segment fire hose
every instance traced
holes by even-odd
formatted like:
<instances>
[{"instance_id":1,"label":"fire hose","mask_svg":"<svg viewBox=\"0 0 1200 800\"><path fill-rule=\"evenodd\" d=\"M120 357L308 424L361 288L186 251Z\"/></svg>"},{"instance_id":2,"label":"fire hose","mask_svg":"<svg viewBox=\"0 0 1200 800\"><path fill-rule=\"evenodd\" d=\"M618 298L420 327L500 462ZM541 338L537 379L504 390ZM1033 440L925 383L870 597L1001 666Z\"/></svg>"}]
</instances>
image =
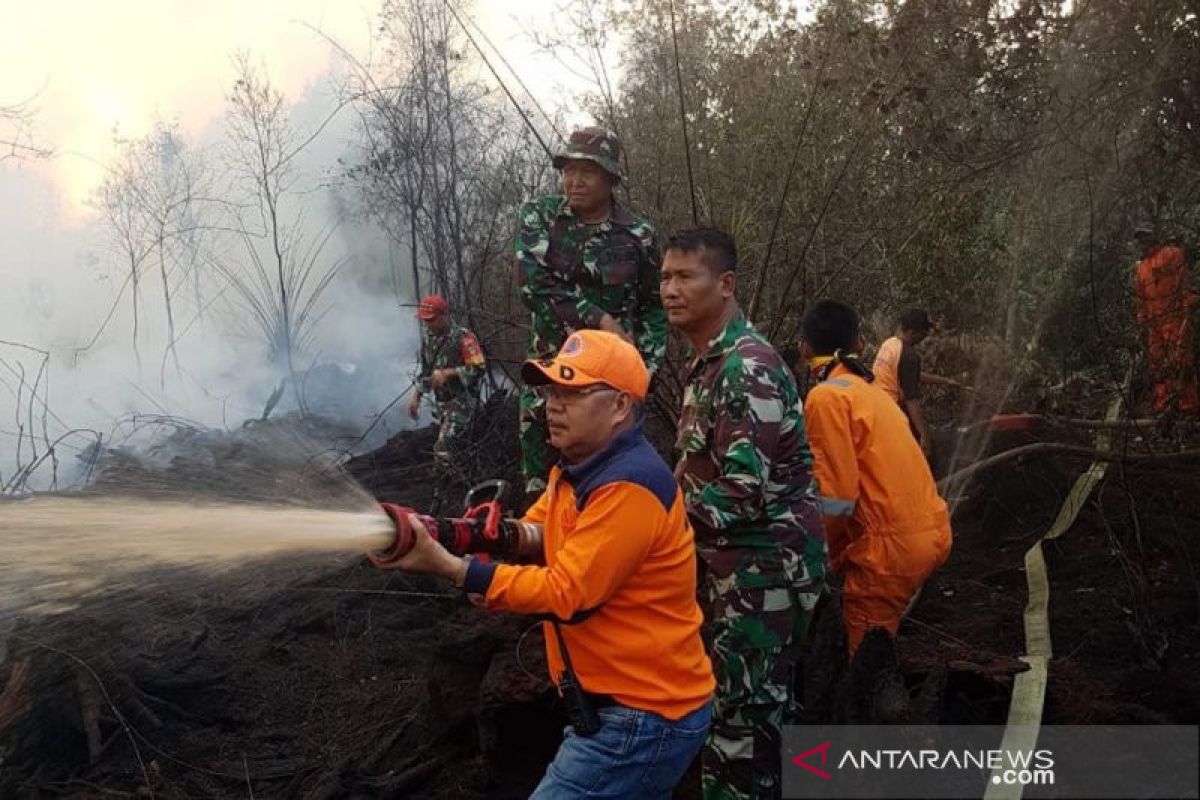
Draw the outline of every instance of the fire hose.
<instances>
[{"instance_id":1,"label":"fire hose","mask_svg":"<svg viewBox=\"0 0 1200 800\"><path fill-rule=\"evenodd\" d=\"M391 503L381 503L382 507L395 527L395 537L387 549L368 553L368 558L375 566L383 568L392 566L410 552L415 542L413 519L419 519L431 536L450 552L459 556L468 554L519 562L540 561L542 556L542 530L540 525L526 523L507 515L504 503L509 486L504 480L490 480L475 486L468 492L465 502L466 512L460 517L435 517L419 513L411 508Z\"/></svg>"},{"instance_id":2,"label":"fire hose","mask_svg":"<svg viewBox=\"0 0 1200 800\"><path fill-rule=\"evenodd\" d=\"M542 527L507 516L504 503L509 485L504 480L491 480L477 485L468 492L464 503L466 510L462 517L437 517L421 514L408 507L382 502L382 508L395 526L395 538L387 549L367 554L374 566L384 568L392 566L410 552L416 541L413 520L418 518L431 536L450 552L460 556L472 554L481 559L496 558L508 561L538 562L542 560ZM601 723L588 694L579 683L560 625L570 623L550 617L543 620L551 624L563 663L563 669L556 683L575 733L588 737L600 729Z\"/></svg>"}]
</instances>

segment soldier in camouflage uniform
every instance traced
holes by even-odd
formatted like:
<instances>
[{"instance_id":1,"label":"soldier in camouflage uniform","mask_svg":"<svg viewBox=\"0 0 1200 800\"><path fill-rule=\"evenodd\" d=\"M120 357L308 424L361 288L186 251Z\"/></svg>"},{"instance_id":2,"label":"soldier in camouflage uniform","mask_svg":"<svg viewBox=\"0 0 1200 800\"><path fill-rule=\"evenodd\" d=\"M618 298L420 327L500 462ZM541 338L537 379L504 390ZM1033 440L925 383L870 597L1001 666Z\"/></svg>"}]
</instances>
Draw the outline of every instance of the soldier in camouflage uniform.
<instances>
[{"instance_id":1,"label":"soldier in camouflage uniform","mask_svg":"<svg viewBox=\"0 0 1200 800\"><path fill-rule=\"evenodd\" d=\"M439 426L439 434L434 447L434 455L440 470L447 471L451 464L454 443L469 422L478 402L478 393L485 366L484 354L474 334L453 321L448 302L439 295L431 295L422 299L417 312L423 328L420 369L408 407L409 416L414 420L418 417L422 395L432 393L435 400L434 416Z\"/></svg>"},{"instance_id":2,"label":"soldier in camouflage uniform","mask_svg":"<svg viewBox=\"0 0 1200 800\"><path fill-rule=\"evenodd\" d=\"M574 329L606 329L635 343L652 376L665 355L667 324L658 294L660 255L657 234L651 223L616 201L612 191L623 177L620 161L620 144L614 134L602 128L588 127L573 132L563 151L554 156L553 165L561 171L563 193L537 198L525 203L520 210L520 226L514 242L517 281L522 300L531 312L532 329L527 358L542 359L553 356ZM527 494L535 496L546 488L545 478L556 457L548 441L544 402L527 386L520 395L520 437Z\"/></svg>"},{"instance_id":3,"label":"soldier in camouflage uniform","mask_svg":"<svg viewBox=\"0 0 1200 800\"><path fill-rule=\"evenodd\" d=\"M717 687L713 724L703 756L704 798L772 798L781 794L781 725L792 701L794 668L801 642L824 583L826 552L820 504L812 476L812 460L795 379L771 345L744 317L736 304L736 246L729 235L710 228L676 234L667 245L660 289L669 321L687 336L694 351L679 424L677 476L683 488L701 559L707 570L704 587Z\"/></svg>"}]
</instances>

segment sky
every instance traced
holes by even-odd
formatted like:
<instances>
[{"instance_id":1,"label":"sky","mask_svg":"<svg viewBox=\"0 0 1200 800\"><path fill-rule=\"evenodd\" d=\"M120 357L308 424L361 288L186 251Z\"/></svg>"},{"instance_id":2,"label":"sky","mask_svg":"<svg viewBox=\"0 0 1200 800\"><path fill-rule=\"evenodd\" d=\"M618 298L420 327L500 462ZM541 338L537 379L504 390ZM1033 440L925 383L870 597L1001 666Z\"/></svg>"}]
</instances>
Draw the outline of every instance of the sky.
<instances>
[{"instance_id":1,"label":"sky","mask_svg":"<svg viewBox=\"0 0 1200 800\"><path fill-rule=\"evenodd\" d=\"M136 360L129 342L132 315L121 305L103 337L80 358L74 351L97 331L118 292L123 272L106 248L95 209L89 203L116 151L113 138L137 139L162 122L176 125L184 141L204 144L219 141L236 54L243 53L263 69L292 106L298 128L315 128L335 104L332 80L341 61L322 33L368 63L380 0L44 0L40 3L0 0L0 108L21 104L30 113L31 139L51 156L0 160L0 363L0 491L20 462L12 445L34 420L17 418L16 409L30 407L27 386L40 367L40 354L4 342L19 343L49 353L52 409L61 422L50 421L51 435L73 426L108 430L128 414L171 413L206 425L231 427L258 413L278 378L257 343L201 320L178 344L185 370L176 374L163 369L163 347ZM322 321L321 358L362 374L367 363L377 380L362 389L365 404L353 409L360 419L405 384L417 351L417 325L389 299L366 296L347 283L332 290L333 307ZM456 4L472 18L548 112L562 111L572 123L591 121L579 113L577 97L590 87L537 47L529 34L565 31L574 0L481 0ZM355 115L348 108L306 149L302 166L312 175L329 168L353 137ZM388 258L382 232L359 228L340 232L332 255L361 260ZM145 342L155 337L152 303L145 302ZM481 62L469 65L483 80L492 81ZM324 210L335 203L313 196L312 207Z\"/></svg>"},{"instance_id":2,"label":"sky","mask_svg":"<svg viewBox=\"0 0 1200 800\"><path fill-rule=\"evenodd\" d=\"M69 0L18 3L5 0L0 31L0 106L30 101L38 143L53 149L56 157L23 165L23 169L48 182L67 221L78 222L87 215L86 201L101 179L114 134L133 139L148 132L156 120L176 121L185 135L198 136L220 119L236 53L243 50L262 63L286 97L295 100L331 67L332 49L313 28L332 38L364 61L369 59L378 3L361 0ZM544 55L539 55L528 32L548 32L564 24L572 0L484 0L468 12L544 106L570 106L573 92L586 87Z\"/></svg>"}]
</instances>

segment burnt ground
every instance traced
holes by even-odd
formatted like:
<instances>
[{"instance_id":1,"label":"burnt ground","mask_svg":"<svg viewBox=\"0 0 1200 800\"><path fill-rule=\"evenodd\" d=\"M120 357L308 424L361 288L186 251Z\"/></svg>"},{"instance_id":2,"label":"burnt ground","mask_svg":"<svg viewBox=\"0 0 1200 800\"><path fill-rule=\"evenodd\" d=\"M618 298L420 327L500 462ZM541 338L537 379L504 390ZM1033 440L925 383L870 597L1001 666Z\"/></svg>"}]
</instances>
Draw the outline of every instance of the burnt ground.
<instances>
[{"instance_id":1,"label":"burnt ground","mask_svg":"<svg viewBox=\"0 0 1200 800\"><path fill-rule=\"evenodd\" d=\"M22 619L0 634L0 797L362 797L501 798L526 796L556 747L564 717L544 679L541 634L525 619L484 614L435 580L379 572L357 558L291 556L214 577L181 570L147 575L143 587L50 619ZM1047 548L1054 646L1045 722L1197 722L1200 694L1198 592L1200 482L1195 463L1178 462L1114 465L1071 531ZM929 583L897 641L872 641L848 674L836 657L840 633L833 613L818 620L805 664L808 719L1003 722L1017 656L1023 651L1024 551L1045 531L1085 461L1036 455L980 473L955 511L955 547L947 564ZM499 399L475 422L460 475L440 476L431 467L432 429L400 434L378 451L349 461L348 470L378 498L453 513L469 483L485 477L515 477L515 408ZM245 444L205 440L202 449L175 447L167 466L196 483L210 469L215 486L229 459L247 459ZM1045 431L995 439L990 451L1069 433ZM105 485L117 486L128 459L114 459ZM1184 445L1165 436L1151 442L1160 451ZM694 772L678 794L695 797Z\"/></svg>"},{"instance_id":2,"label":"burnt ground","mask_svg":"<svg viewBox=\"0 0 1200 800\"><path fill-rule=\"evenodd\" d=\"M1050 630L1053 646L1043 721L1048 724L1197 723L1200 717L1200 463L1193 461L1114 463L1067 533L1043 546L1050 582ZM1010 687L1011 658L1024 652L1023 613L1027 595L1023 555L1049 528L1076 478L1088 467L1088 461L1033 454L979 474L954 513L955 546L945 566L931 578L898 639L904 669L911 677L948 664L980 671L976 689ZM1001 691L989 702L987 692L960 698L971 721L1004 722L1008 695ZM1114 448L1163 454L1197 444L1174 437L1149 437L1136 441L1116 439ZM1087 442L1087 438L1061 430L999 435L990 450L999 451L1046 438Z\"/></svg>"}]
</instances>

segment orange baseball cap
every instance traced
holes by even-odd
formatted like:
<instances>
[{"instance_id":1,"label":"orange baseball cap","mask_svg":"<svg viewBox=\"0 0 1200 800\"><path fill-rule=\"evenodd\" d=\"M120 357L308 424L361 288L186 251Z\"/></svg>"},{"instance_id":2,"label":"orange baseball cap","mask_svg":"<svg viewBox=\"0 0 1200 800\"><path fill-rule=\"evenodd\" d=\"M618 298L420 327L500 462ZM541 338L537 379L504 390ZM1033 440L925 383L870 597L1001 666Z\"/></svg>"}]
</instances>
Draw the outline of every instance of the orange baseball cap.
<instances>
[{"instance_id":1,"label":"orange baseball cap","mask_svg":"<svg viewBox=\"0 0 1200 800\"><path fill-rule=\"evenodd\" d=\"M422 298L417 310L416 315L419 319L428 321L434 319L440 314L449 311L449 303L442 295L434 294Z\"/></svg>"},{"instance_id":2,"label":"orange baseball cap","mask_svg":"<svg viewBox=\"0 0 1200 800\"><path fill-rule=\"evenodd\" d=\"M637 349L621 337L606 331L586 329L574 332L566 340L554 358L527 361L523 364L521 374L524 381L529 385L555 384L564 386L579 387L597 384L604 384L629 394L639 401L644 401L649 387L650 379L648 371Z\"/></svg>"}]
</instances>

